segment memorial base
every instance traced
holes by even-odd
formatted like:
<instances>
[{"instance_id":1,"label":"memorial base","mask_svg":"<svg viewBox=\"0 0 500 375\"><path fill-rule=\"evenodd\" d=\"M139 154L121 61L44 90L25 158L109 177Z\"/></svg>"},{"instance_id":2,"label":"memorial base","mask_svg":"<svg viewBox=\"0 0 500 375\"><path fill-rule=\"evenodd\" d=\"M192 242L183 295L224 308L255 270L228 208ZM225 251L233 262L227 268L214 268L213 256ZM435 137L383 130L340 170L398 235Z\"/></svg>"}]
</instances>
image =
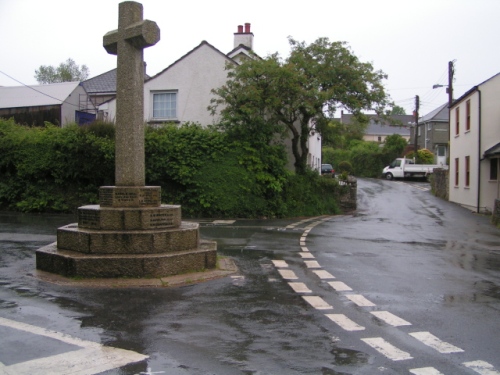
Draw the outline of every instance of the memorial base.
<instances>
[{"instance_id":1,"label":"memorial base","mask_svg":"<svg viewBox=\"0 0 500 375\"><path fill-rule=\"evenodd\" d=\"M66 225L57 229L57 242L36 250L36 269L69 277L98 278L110 278L123 277L140 278L163 277L198 271L214 269L217 263L216 242L199 240L199 224L190 222L181 221L181 207L173 205L161 205L160 200L160 187L111 187L107 186L100 189L100 205L81 206L78 210L78 223Z\"/></svg>"}]
</instances>

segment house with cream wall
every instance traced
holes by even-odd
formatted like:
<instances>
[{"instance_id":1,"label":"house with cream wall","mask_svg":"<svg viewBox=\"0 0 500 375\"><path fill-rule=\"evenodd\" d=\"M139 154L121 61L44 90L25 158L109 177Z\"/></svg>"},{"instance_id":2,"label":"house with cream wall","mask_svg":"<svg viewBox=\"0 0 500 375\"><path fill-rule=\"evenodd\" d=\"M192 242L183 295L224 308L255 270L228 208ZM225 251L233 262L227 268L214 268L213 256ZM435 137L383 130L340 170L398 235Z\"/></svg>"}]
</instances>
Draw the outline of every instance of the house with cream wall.
<instances>
[{"instance_id":1,"label":"house with cream wall","mask_svg":"<svg viewBox=\"0 0 500 375\"><path fill-rule=\"evenodd\" d=\"M239 64L246 59L261 58L253 52L253 34L250 28L250 23L238 26L238 30L234 35L234 49L225 54L206 41L202 41L199 45L180 58L162 71L146 80L144 84L144 121L152 126L160 126L168 121L181 124L189 122L196 123L206 126L218 122L220 117L211 115L208 109L211 99L215 97L211 90L222 86L228 81L226 64ZM308 161L310 167L319 171L321 164L321 135L316 133L308 139L309 150ZM99 106L100 112L104 113L104 118L114 122L116 110L116 98ZM291 142L285 142L288 149L288 168L293 169L294 160L291 151Z\"/></svg>"},{"instance_id":2,"label":"house with cream wall","mask_svg":"<svg viewBox=\"0 0 500 375\"><path fill-rule=\"evenodd\" d=\"M459 98L454 101L450 109L450 167L449 200L459 204L475 212L486 213L493 212L495 200L500 198L500 72L482 83L472 88Z\"/></svg>"}]
</instances>

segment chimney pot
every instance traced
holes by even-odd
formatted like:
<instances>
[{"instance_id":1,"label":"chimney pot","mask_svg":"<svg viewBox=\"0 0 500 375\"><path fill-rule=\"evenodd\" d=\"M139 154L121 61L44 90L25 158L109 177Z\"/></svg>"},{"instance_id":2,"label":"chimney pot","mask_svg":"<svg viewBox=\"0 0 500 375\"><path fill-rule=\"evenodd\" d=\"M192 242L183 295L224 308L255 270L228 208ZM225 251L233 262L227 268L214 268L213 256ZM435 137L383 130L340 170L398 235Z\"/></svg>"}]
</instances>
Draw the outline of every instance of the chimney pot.
<instances>
[{"instance_id":1,"label":"chimney pot","mask_svg":"<svg viewBox=\"0 0 500 375\"><path fill-rule=\"evenodd\" d=\"M238 33L243 33L243 25L238 25Z\"/></svg>"},{"instance_id":2,"label":"chimney pot","mask_svg":"<svg viewBox=\"0 0 500 375\"><path fill-rule=\"evenodd\" d=\"M249 34L250 33L251 33L250 29L251 25L250 23L245 23L245 33Z\"/></svg>"}]
</instances>

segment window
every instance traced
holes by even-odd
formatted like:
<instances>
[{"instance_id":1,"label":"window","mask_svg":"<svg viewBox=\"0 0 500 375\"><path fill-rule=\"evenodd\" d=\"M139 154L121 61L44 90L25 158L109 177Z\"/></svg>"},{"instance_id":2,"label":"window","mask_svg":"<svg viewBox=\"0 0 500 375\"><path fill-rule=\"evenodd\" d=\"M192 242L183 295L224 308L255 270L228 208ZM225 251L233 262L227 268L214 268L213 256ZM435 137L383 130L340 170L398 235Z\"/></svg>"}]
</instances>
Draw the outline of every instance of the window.
<instances>
[{"instance_id":1,"label":"window","mask_svg":"<svg viewBox=\"0 0 500 375\"><path fill-rule=\"evenodd\" d=\"M490 180L496 181L497 179L498 181L498 169L500 162L499 164L499 159L495 158L496 159L490 159Z\"/></svg>"},{"instance_id":2,"label":"window","mask_svg":"<svg viewBox=\"0 0 500 375\"><path fill-rule=\"evenodd\" d=\"M446 156L446 146L442 145L439 145L437 148L437 156L444 157Z\"/></svg>"},{"instance_id":3,"label":"window","mask_svg":"<svg viewBox=\"0 0 500 375\"><path fill-rule=\"evenodd\" d=\"M176 119L177 117L176 111L177 93L175 92L163 92L159 93L153 93L153 119Z\"/></svg>"},{"instance_id":4,"label":"window","mask_svg":"<svg viewBox=\"0 0 500 375\"><path fill-rule=\"evenodd\" d=\"M427 130L430 130L428 131L432 130L432 124L430 121L427 125Z\"/></svg>"},{"instance_id":5,"label":"window","mask_svg":"<svg viewBox=\"0 0 500 375\"><path fill-rule=\"evenodd\" d=\"M459 108L458 106L455 110L455 117L456 115L455 122L455 135L459 135L460 128L459 117L460 113Z\"/></svg>"},{"instance_id":6,"label":"window","mask_svg":"<svg viewBox=\"0 0 500 375\"><path fill-rule=\"evenodd\" d=\"M381 142L382 141L382 137L380 136L378 136L378 142Z\"/></svg>"},{"instance_id":7,"label":"window","mask_svg":"<svg viewBox=\"0 0 500 375\"><path fill-rule=\"evenodd\" d=\"M466 156L465 159L465 187L469 187L470 185L470 156Z\"/></svg>"},{"instance_id":8,"label":"window","mask_svg":"<svg viewBox=\"0 0 500 375\"><path fill-rule=\"evenodd\" d=\"M459 159L457 158L455 158L455 186L458 186L459 184Z\"/></svg>"},{"instance_id":9,"label":"window","mask_svg":"<svg viewBox=\"0 0 500 375\"><path fill-rule=\"evenodd\" d=\"M470 123L471 119L470 108L470 100L467 100L466 103L466 127L465 132L470 131Z\"/></svg>"}]
</instances>

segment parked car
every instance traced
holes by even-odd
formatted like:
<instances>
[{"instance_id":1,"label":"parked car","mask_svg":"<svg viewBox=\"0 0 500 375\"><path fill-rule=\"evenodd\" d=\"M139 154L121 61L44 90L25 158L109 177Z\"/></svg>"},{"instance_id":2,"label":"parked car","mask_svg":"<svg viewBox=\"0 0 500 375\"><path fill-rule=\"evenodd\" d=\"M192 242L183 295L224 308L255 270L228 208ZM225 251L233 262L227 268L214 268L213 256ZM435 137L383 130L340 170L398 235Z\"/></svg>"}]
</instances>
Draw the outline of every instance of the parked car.
<instances>
[{"instance_id":1,"label":"parked car","mask_svg":"<svg viewBox=\"0 0 500 375\"><path fill-rule=\"evenodd\" d=\"M321 167L321 175L327 175L333 177L335 177L335 171L332 165L330 164L322 164Z\"/></svg>"}]
</instances>

